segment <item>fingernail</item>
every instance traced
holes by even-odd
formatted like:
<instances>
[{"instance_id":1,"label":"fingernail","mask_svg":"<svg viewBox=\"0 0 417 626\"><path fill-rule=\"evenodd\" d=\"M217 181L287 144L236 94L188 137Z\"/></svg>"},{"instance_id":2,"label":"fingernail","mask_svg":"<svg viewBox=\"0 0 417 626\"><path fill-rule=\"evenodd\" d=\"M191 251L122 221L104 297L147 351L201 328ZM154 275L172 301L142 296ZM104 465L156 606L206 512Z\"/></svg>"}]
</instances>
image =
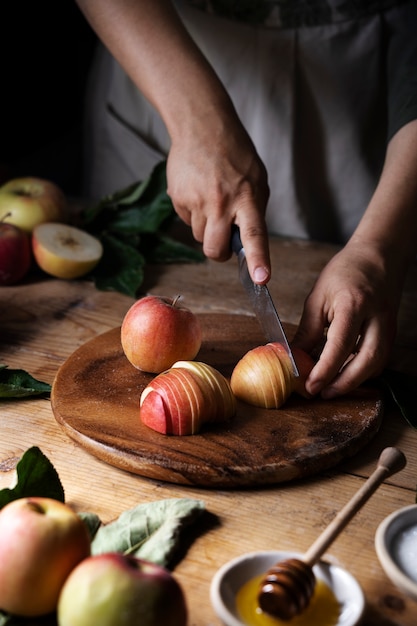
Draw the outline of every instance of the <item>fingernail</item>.
<instances>
[{"instance_id":1,"label":"fingernail","mask_svg":"<svg viewBox=\"0 0 417 626\"><path fill-rule=\"evenodd\" d=\"M256 267L253 274L254 280L254 282L261 284L265 282L266 282L269 277L269 275L267 271L264 267Z\"/></svg>"}]
</instances>

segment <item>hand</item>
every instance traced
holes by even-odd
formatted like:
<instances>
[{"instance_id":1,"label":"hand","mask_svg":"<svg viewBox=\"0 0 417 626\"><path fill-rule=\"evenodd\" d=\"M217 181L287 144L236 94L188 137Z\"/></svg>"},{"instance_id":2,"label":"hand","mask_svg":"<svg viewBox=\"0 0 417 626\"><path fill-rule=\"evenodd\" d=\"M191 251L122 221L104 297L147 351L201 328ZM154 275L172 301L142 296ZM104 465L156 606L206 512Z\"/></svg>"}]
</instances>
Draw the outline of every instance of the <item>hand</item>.
<instances>
[{"instance_id":1,"label":"hand","mask_svg":"<svg viewBox=\"0 0 417 626\"><path fill-rule=\"evenodd\" d=\"M208 119L190 121L186 134L173 141L167 164L168 191L178 215L191 227L195 239L203 243L203 251L207 257L219 261L224 261L231 257L231 226L235 223L239 225L242 243L245 248L249 271L255 283L265 284L270 278L270 266L267 230L264 215L269 192L265 168L246 133L237 118L226 111L218 111L212 124ZM218 126L222 115L229 116Z\"/></svg>"},{"instance_id":2,"label":"hand","mask_svg":"<svg viewBox=\"0 0 417 626\"><path fill-rule=\"evenodd\" d=\"M395 263L383 258L376 250L349 242L325 267L305 303L303 314L293 343L311 353L322 343L327 328L327 334L322 352L306 383L306 389L313 395L320 393L325 398L331 398L352 391L367 379L377 376L387 363L396 333L396 320L403 280L400 269L394 269Z\"/></svg>"}]
</instances>

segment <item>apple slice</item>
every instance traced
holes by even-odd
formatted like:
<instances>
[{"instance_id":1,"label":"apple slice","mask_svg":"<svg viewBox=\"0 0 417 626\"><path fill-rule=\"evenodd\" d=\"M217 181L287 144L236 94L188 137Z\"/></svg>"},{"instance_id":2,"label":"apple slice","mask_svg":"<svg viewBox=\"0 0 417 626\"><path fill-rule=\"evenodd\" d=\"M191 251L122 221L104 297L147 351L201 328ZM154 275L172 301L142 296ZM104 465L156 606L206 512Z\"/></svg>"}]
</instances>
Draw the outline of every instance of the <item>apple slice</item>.
<instances>
[{"instance_id":1,"label":"apple slice","mask_svg":"<svg viewBox=\"0 0 417 626\"><path fill-rule=\"evenodd\" d=\"M103 249L100 241L88 233L78 228L60 223L45 223L36 226L32 234L32 247L35 260L41 269L52 276L63 279L72 279L80 277L86 274L94 268L102 257Z\"/></svg>"}]
</instances>

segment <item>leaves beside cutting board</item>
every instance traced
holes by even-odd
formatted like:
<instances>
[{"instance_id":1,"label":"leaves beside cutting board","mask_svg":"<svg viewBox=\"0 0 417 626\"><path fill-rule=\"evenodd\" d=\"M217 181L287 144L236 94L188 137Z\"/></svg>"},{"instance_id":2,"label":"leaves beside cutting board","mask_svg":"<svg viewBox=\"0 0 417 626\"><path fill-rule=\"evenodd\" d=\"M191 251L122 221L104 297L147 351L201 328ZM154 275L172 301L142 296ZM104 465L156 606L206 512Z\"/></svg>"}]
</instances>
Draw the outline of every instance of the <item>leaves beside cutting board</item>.
<instances>
[{"instance_id":1,"label":"leaves beside cutting board","mask_svg":"<svg viewBox=\"0 0 417 626\"><path fill-rule=\"evenodd\" d=\"M97 204L88 208L82 213L80 226L99 239L103 246L103 256L100 262L90 275L98 289L118 291L127 295L135 297L144 279L146 265L150 263L177 263L202 262L205 258L200 249L193 248L168 236L169 228L176 216L172 203L167 193L166 162L162 161L154 169L151 174L145 181L137 183L104 198Z\"/></svg>"},{"instance_id":2,"label":"leaves beside cutting board","mask_svg":"<svg viewBox=\"0 0 417 626\"><path fill-rule=\"evenodd\" d=\"M172 498L146 503L124 512L113 522L106 525L100 526L92 542L92 554L99 554L110 551L120 552L148 560L163 566L168 567L179 543L181 530L187 525L197 519L204 509L203 501L187 498Z\"/></svg>"},{"instance_id":3,"label":"leaves beside cutting board","mask_svg":"<svg viewBox=\"0 0 417 626\"><path fill-rule=\"evenodd\" d=\"M16 467L16 476L17 480L14 487L0 490L0 509L10 502L23 497L37 496L48 497L64 502L64 491L60 480L58 474L50 461L41 451L38 447L34 446L26 451L19 461Z\"/></svg>"},{"instance_id":4,"label":"leaves beside cutting board","mask_svg":"<svg viewBox=\"0 0 417 626\"><path fill-rule=\"evenodd\" d=\"M7 365L0 364L0 398L21 398L35 396L48 396L51 390L51 386L44 382L37 380L27 372L21 369L9 369Z\"/></svg>"}]
</instances>

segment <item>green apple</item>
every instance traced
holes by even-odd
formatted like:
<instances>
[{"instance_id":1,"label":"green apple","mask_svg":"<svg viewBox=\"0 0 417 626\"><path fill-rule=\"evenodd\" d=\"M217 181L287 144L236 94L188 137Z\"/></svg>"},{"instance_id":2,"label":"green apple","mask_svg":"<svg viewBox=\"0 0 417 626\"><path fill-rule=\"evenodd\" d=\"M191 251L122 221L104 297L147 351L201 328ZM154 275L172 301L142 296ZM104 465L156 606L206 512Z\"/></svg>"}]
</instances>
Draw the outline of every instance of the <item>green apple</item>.
<instances>
[{"instance_id":1,"label":"green apple","mask_svg":"<svg viewBox=\"0 0 417 626\"><path fill-rule=\"evenodd\" d=\"M39 497L28 497L9 502L0 512L0 609L14 615L33 617L47 614L55 610L61 589L66 579L75 566L90 554L90 537L84 522L70 507L56 500Z\"/></svg>"},{"instance_id":2,"label":"green apple","mask_svg":"<svg viewBox=\"0 0 417 626\"><path fill-rule=\"evenodd\" d=\"M27 233L31 233L34 227L40 223L56 221L65 221L67 210L67 201L63 192L55 183L41 178L31 177L11 179L0 187L0 219L19 227Z\"/></svg>"},{"instance_id":3,"label":"green apple","mask_svg":"<svg viewBox=\"0 0 417 626\"><path fill-rule=\"evenodd\" d=\"M150 562L117 553L105 553L86 559L75 568L68 578L62 590L59 600L57 614L59 626L187 626L187 609L182 589L172 574L164 568Z\"/></svg>"},{"instance_id":4,"label":"green apple","mask_svg":"<svg viewBox=\"0 0 417 626\"><path fill-rule=\"evenodd\" d=\"M93 269L101 259L103 252L102 244L99 240L81 229L63 223L44 223L35 227L32 234L32 246L33 254L37 263L42 270L52 276L63 279L72 279L81 277Z\"/></svg>"}]
</instances>

